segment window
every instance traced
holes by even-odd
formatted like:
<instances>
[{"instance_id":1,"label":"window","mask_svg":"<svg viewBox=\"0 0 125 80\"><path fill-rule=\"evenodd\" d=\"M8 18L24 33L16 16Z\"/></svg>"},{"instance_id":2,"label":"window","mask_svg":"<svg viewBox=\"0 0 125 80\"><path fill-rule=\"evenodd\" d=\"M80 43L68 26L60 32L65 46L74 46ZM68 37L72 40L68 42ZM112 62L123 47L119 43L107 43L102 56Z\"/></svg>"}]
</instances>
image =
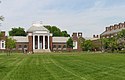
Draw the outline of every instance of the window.
<instances>
[{"instance_id":1,"label":"window","mask_svg":"<svg viewBox=\"0 0 125 80\"><path fill-rule=\"evenodd\" d=\"M27 45L24 45L24 48L27 48Z\"/></svg>"},{"instance_id":2,"label":"window","mask_svg":"<svg viewBox=\"0 0 125 80\"><path fill-rule=\"evenodd\" d=\"M59 45L58 48L61 48L61 45Z\"/></svg>"},{"instance_id":3,"label":"window","mask_svg":"<svg viewBox=\"0 0 125 80\"><path fill-rule=\"evenodd\" d=\"M2 48L4 48L4 43L2 43Z\"/></svg>"},{"instance_id":4,"label":"window","mask_svg":"<svg viewBox=\"0 0 125 80\"><path fill-rule=\"evenodd\" d=\"M53 48L56 48L56 45L53 45Z\"/></svg>"},{"instance_id":5,"label":"window","mask_svg":"<svg viewBox=\"0 0 125 80\"><path fill-rule=\"evenodd\" d=\"M1 41L1 49L5 49L5 41Z\"/></svg>"},{"instance_id":6,"label":"window","mask_svg":"<svg viewBox=\"0 0 125 80\"><path fill-rule=\"evenodd\" d=\"M64 45L63 48L66 48L66 45Z\"/></svg>"},{"instance_id":7,"label":"window","mask_svg":"<svg viewBox=\"0 0 125 80\"><path fill-rule=\"evenodd\" d=\"M22 45L19 45L18 48L18 50L22 50Z\"/></svg>"},{"instance_id":8,"label":"window","mask_svg":"<svg viewBox=\"0 0 125 80\"><path fill-rule=\"evenodd\" d=\"M63 50L66 50L66 47L68 46L64 45L63 48Z\"/></svg>"},{"instance_id":9,"label":"window","mask_svg":"<svg viewBox=\"0 0 125 80\"><path fill-rule=\"evenodd\" d=\"M73 49L77 49L77 41L74 41L73 44L74 48L73 46Z\"/></svg>"},{"instance_id":10,"label":"window","mask_svg":"<svg viewBox=\"0 0 125 80\"><path fill-rule=\"evenodd\" d=\"M21 44L20 46L19 44L19 48L22 48Z\"/></svg>"}]
</instances>

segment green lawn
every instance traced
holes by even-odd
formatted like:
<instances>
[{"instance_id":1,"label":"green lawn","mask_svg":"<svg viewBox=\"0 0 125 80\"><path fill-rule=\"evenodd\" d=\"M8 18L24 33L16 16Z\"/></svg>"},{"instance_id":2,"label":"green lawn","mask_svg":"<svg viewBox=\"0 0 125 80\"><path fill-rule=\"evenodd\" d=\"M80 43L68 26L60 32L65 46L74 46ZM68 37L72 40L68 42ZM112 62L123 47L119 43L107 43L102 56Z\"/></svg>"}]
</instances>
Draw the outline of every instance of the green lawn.
<instances>
[{"instance_id":1,"label":"green lawn","mask_svg":"<svg viewBox=\"0 0 125 80\"><path fill-rule=\"evenodd\" d=\"M90 53L86 54L82 53L55 53L48 53L44 54L34 54L30 55L18 54L13 54L10 56L6 56L6 54L0 54L0 80L125 80L125 55L123 54L96 54Z\"/></svg>"}]
</instances>

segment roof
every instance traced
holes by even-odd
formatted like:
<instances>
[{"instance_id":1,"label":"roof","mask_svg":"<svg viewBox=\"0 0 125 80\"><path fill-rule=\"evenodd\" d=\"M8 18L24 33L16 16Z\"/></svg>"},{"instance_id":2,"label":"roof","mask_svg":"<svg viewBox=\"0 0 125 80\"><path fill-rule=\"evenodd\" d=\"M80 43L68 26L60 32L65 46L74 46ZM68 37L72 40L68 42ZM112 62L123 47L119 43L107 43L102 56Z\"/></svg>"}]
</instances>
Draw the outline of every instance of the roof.
<instances>
[{"instance_id":1,"label":"roof","mask_svg":"<svg viewBox=\"0 0 125 80\"><path fill-rule=\"evenodd\" d=\"M53 42L62 43L66 43L68 41L69 37L53 37L52 40L53 38Z\"/></svg>"},{"instance_id":2,"label":"roof","mask_svg":"<svg viewBox=\"0 0 125 80\"><path fill-rule=\"evenodd\" d=\"M92 41L100 39L101 38L92 38L89 40L93 40Z\"/></svg>"},{"instance_id":3,"label":"roof","mask_svg":"<svg viewBox=\"0 0 125 80\"><path fill-rule=\"evenodd\" d=\"M90 40L92 38L90 37L85 37L85 40Z\"/></svg>"},{"instance_id":4,"label":"roof","mask_svg":"<svg viewBox=\"0 0 125 80\"><path fill-rule=\"evenodd\" d=\"M38 31L49 31L49 30L45 28L42 24L38 23L37 24L33 24L32 27L29 28L27 32L31 32Z\"/></svg>"},{"instance_id":5,"label":"roof","mask_svg":"<svg viewBox=\"0 0 125 80\"><path fill-rule=\"evenodd\" d=\"M101 34L102 36L105 35L117 33L124 29L125 29L125 28L120 28L122 29L118 29L110 31L106 31Z\"/></svg>"},{"instance_id":6,"label":"roof","mask_svg":"<svg viewBox=\"0 0 125 80\"><path fill-rule=\"evenodd\" d=\"M11 36L9 37L13 39L17 41L15 42L29 42L28 37L22 36Z\"/></svg>"}]
</instances>

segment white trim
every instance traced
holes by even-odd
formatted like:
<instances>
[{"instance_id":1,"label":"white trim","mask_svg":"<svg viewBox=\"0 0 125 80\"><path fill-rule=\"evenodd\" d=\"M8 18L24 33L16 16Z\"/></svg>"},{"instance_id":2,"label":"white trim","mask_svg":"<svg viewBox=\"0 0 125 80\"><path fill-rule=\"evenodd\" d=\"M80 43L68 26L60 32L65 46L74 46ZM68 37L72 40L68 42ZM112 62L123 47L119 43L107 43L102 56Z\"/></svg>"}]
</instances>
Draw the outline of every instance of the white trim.
<instances>
[{"instance_id":1,"label":"white trim","mask_svg":"<svg viewBox=\"0 0 125 80\"><path fill-rule=\"evenodd\" d=\"M5 42L6 41L2 40L0 42L0 47L1 49L5 49Z\"/></svg>"},{"instance_id":2,"label":"white trim","mask_svg":"<svg viewBox=\"0 0 125 80\"><path fill-rule=\"evenodd\" d=\"M43 49L45 49L45 36L43 36Z\"/></svg>"},{"instance_id":3,"label":"white trim","mask_svg":"<svg viewBox=\"0 0 125 80\"><path fill-rule=\"evenodd\" d=\"M34 33L38 34L43 33L48 33L48 31L35 31Z\"/></svg>"},{"instance_id":4,"label":"white trim","mask_svg":"<svg viewBox=\"0 0 125 80\"><path fill-rule=\"evenodd\" d=\"M38 49L40 49L40 37L39 39L40 36L38 34Z\"/></svg>"},{"instance_id":5,"label":"white trim","mask_svg":"<svg viewBox=\"0 0 125 80\"><path fill-rule=\"evenodd\" d=\"M73 41L73 47L74 45L73 49L77 49L77 41Z\"/></svg>"},{"instance_id":6,"label":"white trim","mask_svg":"<svg viewBox=\"0 0 125 80\"><path fill-rule=\"evenodd\" d=\"M32 33L28 33L28 36L32 36L33 34Z\"/></svg>"},{"instance_id":7,"label":"white trim","mask_svg":"<svg viewBox=\"0 0 125 80\"><path fill-rule=\"evenodd\" d=\"M49 34L48 37L48 49L51 47L49 46L50 44L49 40L50 42L49 38Z\"/></svg>"}]
</instances>

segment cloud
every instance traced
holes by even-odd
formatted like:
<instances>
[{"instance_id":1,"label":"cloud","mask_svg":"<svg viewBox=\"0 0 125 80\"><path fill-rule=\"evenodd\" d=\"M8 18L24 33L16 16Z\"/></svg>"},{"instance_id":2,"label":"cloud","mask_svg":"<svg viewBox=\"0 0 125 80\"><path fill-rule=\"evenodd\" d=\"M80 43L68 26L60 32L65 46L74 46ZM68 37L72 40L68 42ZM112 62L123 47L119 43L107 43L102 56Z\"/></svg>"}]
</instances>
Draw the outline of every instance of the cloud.
<instances>
[{"instance_id":1,"label":"cloud","mask_svg":"<svg viewBox=\"0 0 125 80\"><path fill-rule=\"evenodd\" d=\"M14 0L12 1L8 0L4 0L0 6L0 11L1 15L4 15L6 19L5 20L2 24L1 29L6 30L8 30L7 31L13 27L23 26L24 27L27 29L31 26L32 22L37 21L43 21L44 24L51 25L59 26L62 30L66 30L70 33L79 31L84 33L85 35L83 36L91 36L94 34L99 34L103 32L105 27L115 23L124 22L125 14L125 10L124 12L125 7L122 3L125 3L125 1L121 3L118 4L113 1L109 0L77 0L79 1L73 0L65 0L61 1L57 0L38 0L40 1L32 0ZM112 3L114 5L109 5L110 2L110 4ZM2 27L3 26L5 27Z\"/></svg>"}]
</instances>

